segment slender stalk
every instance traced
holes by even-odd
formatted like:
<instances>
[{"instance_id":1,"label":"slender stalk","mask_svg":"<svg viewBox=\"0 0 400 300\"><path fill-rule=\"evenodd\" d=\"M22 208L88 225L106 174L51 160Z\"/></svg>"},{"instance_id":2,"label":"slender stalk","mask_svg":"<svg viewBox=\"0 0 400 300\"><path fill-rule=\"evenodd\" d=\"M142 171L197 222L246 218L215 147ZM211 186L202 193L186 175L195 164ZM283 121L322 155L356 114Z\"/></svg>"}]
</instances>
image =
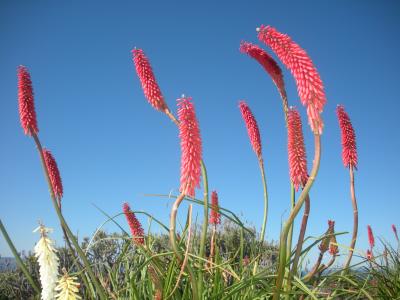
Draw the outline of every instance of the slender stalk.
<instances>
[{"instance_id":1,"label":"slender stalk","mask_svg":"<svg viewBox=\"0 0 400 300\"><path fill-rule=\"evenodd\" d=\"M181 193L178 198L177 197L171 209L170 222L169 235L172 248L179 262L181 263L183 262L183 258L182 254L181 254L176 241L176 219L179 206L185 197L185 193ZM193 299L200 299L199 296L196 278L192 269L188 263L187 265L187 269L192 282L192 287Z\"/></svg>"},{"instance_id":2,"label":"slender stalk","mask_svg":"<svg viewBox=\"0 0 400 300\"><path fill-rule=\"evenodd\" d=\"M0 230L2 233L8 245L16 260L16 262L19 267L25 275L27 279L37 294L39 295L41 294L40 290L38 286L31 276L15 247L8 234L0 218Z\"/></svg>"},{"instance_id":3,"label":"slender stalk","mask_svg":"<svg viewBox=\"0 0 400 300\"><path fill-rule=\"evenodd\" d=\"M216 239L215 241L216 235L216 224L214 224L212 231L211 239L210 244L210 262L213 263L214 261L215 251L215 247Z\"/></svg>"},{"instance_id":4,"label":"slender stalk","mask_svg":"<svg viewBox=\"0 0 400 300\"><path fill-rule=\"evenodd\" d=\"M303 243L305 235L308 219L308 218L310 211L310 198L307 194L305 202L305 206L302 220L301 227L298 239L298 243L297 243L295 256L293 262L291 274L296 276L297 271L298 263L301 253Z\"/></svg>"},{"instance_id":5,"label":"slender stalk","mask_svg":"<svg viewBox=\"0 0 400 300\"><path fill-rule=\"evenodd\" d=\"M312 171L304 188L299 198L297 203L294 208L291 212L283 228L280 239L280 245L279 264L277 276L276 281L276 289L273 296L273 300L278 300L280 296L285 269L286 263L286 256L287 238L290 227L302 206L311 188L318 173L320 163L321 151L321 146L320 135L315 133L314 136L315 151Z\"/></svg>"},{"instance_id":6,"label":"slender stalk","mask_svg":"<svg viewBox=\"0 0 400 300\"><path fill-rule=\"evenodd\" d=\"M267 222L268 212L268 195L266 177L263 159L261 156L257 159L259 160L259 165L261 173L263 188L264 207L263 220L260 237L259 240L259 248L261 251L265 236L266 226ZM254 264L253 270L253 274L256 274L257 269L258 265L258 259Z\"/></svg>"},{"instance_id":7,"label":"slender stalk","mask_svg":"<svg viewBox=\"0 0 400 300\"><path fill-rule=\"evenodd\" d=\"M289 261L291 256L292 245L293 231L293 224L290 225L287 241L286 257L286 261ZM296 203L295 202L295 189L293 184L291 181L291 212L294 208ZM291 276L287 276L287 281L285 285L286 286L286 290L289 291L291 290ZM286 273L286 275L289 275L290 271L290 265L289 268ZM286 299L290 299L290 294L286 294Z\"/></svg>"},{"instance_id":8,"label":"slender stalk","mask_svg":"<svg viewBox=\"0 0 400 300\"><path fill-rule=\"evenodd\" d=\"M312 269L311 269L309 273L306 274L302 280L305 282L311 279L317 272L322 261L322 260L324 253L325 252L320 252L320 253L316 262Z\"/></svg>"},{"instance_id":9,"label":"slender stalk","mask_svg":"<svg viewBox=\"0 0 400 300\"><path fill-rule=\"evenodd\" d=\"M350 191L353 210L353 228L352 239L349 251L348 257L344 266L344 269L347 269L349 267L353 254L356 243L358 230L358 213L357 202L355 194L354 179L354 171L352 165L349 170L350 176Z\"/></svg>"},{"instance_id":10,"label":"slender stalk","mask_svg":"<svg viewBox=\"0 0 400 300\"><path fill-rule=\"evenodd\" d=\"M209 195L208 187L208 183L207 170L202 160L201 162L201 167L203 183L204 200L204 212L202 230L201 235L200 246L199 255L201 258L205 258L205 248L207 236L208 224L208 193ZM199 294L202 295L203 285L203 272L202 268L199 268L198 273L198 286Z\"/></svg>"},{"instance_id":11,"label":"slender stalk","mask_svg":"<svg viewBox=\"0 0 400 300\"><path fill-rule=\"evenodd\" d=\"M292 223L289 229L287 245L287 260L289 260L291 255L291 249L293 233L293 225ZM296 203L295 200L295 191L293 183L291 183L291 212L294 208Z\"/></svg>"},{"instance_id":12,"label":"slender stalk","mask_svg":"<svg viewBox=\"0 0 400 300\"><path fill-rule=\"evenodd\" d=\"M208 180L206 167L202 159L201 162L201 168L203 184L204 194L204 216L201 236L200 243L199 255L201 258L205 258L205 246L207 237L208 221L208 193L209 195L208 186ZM202 277L203 272L201 267L198 272L199 273L198 284L199 293L201 296L203 287L203 275ZM167 107L164 111L167 116L179 127L179 122Z\"/></svg>"},{"instance_id":13,"label":"slender stalk","mask_svg":"<svg viewBox=\"0 0 400 300\"><path fill-rule=\"evenodd\" d=\"M45 176L48 183L51 197L52 201L58 217L60 221L62 228L64 228L66 232L73 244L78 254L82 260L87 271L91 279L95 286L100 298L106 300L107 297L103 288L96 277L91 268L90 263L79 245L75 237L68 226L60 210L60 208L57 202L50 179L47 167L44 159L42 147L38 137L36 134L31 134L34 140L41 159L42 166L44 170Z\"/></svg>"},{"instance_id":14,"label":"slender stalk","mask_svg":"<svg viewBox=\"0 0 400 300\"><path fill-rule=\"evenodd\" d=\"M330 267L332 266L335 261L337 255L335 254L333 255L332 255L330 260L329 260L328 264L320 266L322 267L318 269L320 270L318 271L319 273L320 274Z\"/></svg>"}]
</instances>

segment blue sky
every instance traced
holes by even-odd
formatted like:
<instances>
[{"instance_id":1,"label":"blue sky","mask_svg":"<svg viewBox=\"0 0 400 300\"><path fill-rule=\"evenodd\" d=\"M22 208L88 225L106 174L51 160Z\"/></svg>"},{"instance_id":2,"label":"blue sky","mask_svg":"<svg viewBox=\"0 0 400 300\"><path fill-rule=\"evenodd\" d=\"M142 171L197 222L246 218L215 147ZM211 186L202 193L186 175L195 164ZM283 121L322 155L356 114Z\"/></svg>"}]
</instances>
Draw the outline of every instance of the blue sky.
<instances>
[{"instance_id":1,"label":"blue sky","mask_svg":"<svg viewBox=\"0 0 400 300\"><path fill-rule=\"evenodd\" d=\"M170 1L119 1L113 5L106 1L75 1L61 2L3 1L0 5L0 108L1 114L0 123L3 145L0 149L0 217L19 249L31 250L38 237L32 232L40 218L47 226L56 228L54 236L61 245L61 235L33 140L24 135L18 118L16 67L22 63L29 68L33 82L41 142L52 151L59 165L64 185L63 209L72 229L81 237L89 235L105 220L92 203L113 215L121 211L122 202L128 201L134 209L147 211L163 221L168 222L170 200L145 197L148 192L166 194L179 188L180 149L177 129L164 115L156 111L146 102L133 66L130 52L133 47L143 48L150 59L157 79L171 109L176 112L176 99L183 93L193 97L202 133L204 158L208 170L210 189L219 191L221 205L241 215L243 219L259 228L262 217L262 185L256 157L252 151L238 107L238 100L245 99L255 114L261 131L270 199L269 219L266 234L268 240L278 240L282 215L286 217L289 204L289 185L285 127L279 94L270 79L256 62L239 52L240 40L258 43L255 28L262 24L271 25L288 34L308 52L320 73L325 86L328 101L323 114L325 128L322 138L322 158L320 172L311 194L311 211L307 235L320 235L326 230L328 218L335 220L337 231L352 231L352 210L349 195L349 176L341 161L340 133L335 113L336 104L344 104L356 130L360 169L356 173L356 191L359 204L360 224L358 248L367 249L367 224L371 224L376 235L394 242L390 228L392 222L400 226L398 215L400 207L397 193L400 137L397 118L400 20L400 7L397 1L292 1ZM313 155L312 137L290 73L283 67L290 104L298 107L302 115L310 168ZM4 240L0 236L0 254L7 256L10 252ZM349 234L339 238L339 243L350 244ZM179 215L183 221L186 213L183 205ZM106 226L108 231L118 230L114 225ZM201 208L194 210L201 219ZM145 228L148 221L140 216Z\"/></svg>"}]
</instances>

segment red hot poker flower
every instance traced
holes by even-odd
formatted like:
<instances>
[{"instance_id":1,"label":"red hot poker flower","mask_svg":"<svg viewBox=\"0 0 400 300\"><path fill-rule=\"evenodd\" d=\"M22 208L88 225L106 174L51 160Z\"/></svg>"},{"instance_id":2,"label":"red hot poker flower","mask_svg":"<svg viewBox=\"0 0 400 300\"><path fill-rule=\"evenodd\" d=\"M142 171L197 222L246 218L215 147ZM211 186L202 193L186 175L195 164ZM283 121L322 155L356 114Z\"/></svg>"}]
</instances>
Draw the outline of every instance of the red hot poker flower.
<instances>
[{"instance_id":1,"label":"red hot poker flower","mask_svg":"<svg viewBox=\"0 0 400 300\"><path fill-rule=\"evenodd\" d=\"M19 109L20 121L25 134L30 135L38 133L38 129L35 110L34 105L34 98L31 78L28 69L24 66L19 66L17 70L18 84L18 95Z\"/></svg>"},{"instance_id":2,"label":"red hot poker flower","mask_svg":"<svg viewBox=\"0 0 400 300\"><path fill-rule=\"evenodd\" d=\"M352 124L348 115L345 111L343 105L338 105L336 110L340 128L341 130L342 155L342 159L345 167L352 168L357 168L358 159L357 159L356 136Z\"/></svg>"},{"instance_id":3,"label":"red hot poker flower","mask_svg":"<svg viewBox=\"0 0 400 300\"><path fill-rule=\"evenodd\" d=\"M307 182L308 178L307 165L306 155L304 141L302 130L302 126L300 114L298 112L295 107L291 107L288 112L288 153L289 161L290 177L293 184L297 192L299 186L304 186Z\"/></svg>"},{"instance_id":4,"label":"red hot poker flower","mask_svg":"<svg viewBox=\"0 0 400 300\"><path fill-rule=\"evenodd\" d=\"M244 100L239 102L239 107L248 132L248 135L253 149L259 159L261 159L262 155L261 139L257 122L249 107Z\"/></svg>"},{"instance_id":5,"label":"red hot poker flower","mask_svg":"<svg viewBox=\"0 0 400 300\"><path fill-rule=\"evenodd\" d=\"M151 105L157 110L164 111L168 108L160 89L155 78L152 68L148 59L144 53L142 49L132 49L133 57L133 61L144 92L145 96Z\"/></svg>"},{"instance_id":6,"label":"red hot poker flower","mask_svg":"<svg viewBox=\"0 0 400 300\"><path fill-rule=\"evenodd\" d=\"M367 258L370 262L372 260L373 256L372 252L369 248L367 251Z\"/></svg>"},{"instance_id":7,"label":"red hot poker flower","mask_svg":"<svg viewBox=\"0 0 400 300\"><path fill-rule=\"evenodd\" d=\"M368 234L368 239L371 250L375 245L375 242L373 233L372 229L370 225L367 226Z\"/></svg>"},{"instance_id":8,"label":"red hot poker flower","mask_svg":"<svg viewBox=\"0 0 400 300\"><path fill-rule=\"evenodd\" d=\"M59 170L56 162L51 152L47 149L42 149L43 153L44 159L49 175L50 180L55 196L59 198L59 201L63 196L63 187L61 178Z\"/></svg>"},{"instance_id":9,"label":"red hot poker flower","mask_svg":"<svg viewBox=\"0 0 400 300\"><path fill-rule=\"evenodd\" d=\"M259 31L258 38L272 49L283 63L291 72L295 79L299 96L303 105L307 107L307 112L310 126L314 133L322 134L323 125L323 121L320 115L322 112L326 102L326 98L322 81L312 61L306 52L287 35L279 32L273 27L262 25Z\"/></svg>"},{"instance_id":10,"label":"red hot poker flower","mask_svg":"<svg viewBox=\"0 0 400 300\"><path fill-rule=\"evenodd\" d=\"M282 72L280 68L274 59L264 50L258 46L251 43L246 42L242 42L240 46L240 52L245 53L256 60L265 70L271 77L273 81L277 87L282 98L286 99L286 92Z\"/></svg>"},{"instance_id":11,"label":"red hot poker flower","mask_svg":"<svg viewBox=\"0 0 400 300\"><path fill-rule=\"evenodd\" d=\"M211 197L211 202L212 208L211 206L210 221L209 219L210 224L214 224L215 225L220 224L220 217L218 199L218 195L216 191L213 191Z\"/></svg>"},{"instance_id":12,"label":"red hot poker flower","mask_svg":"<svg viewBox=\"0 0 400 300\"><path fill-rule=\"evenodd\" d=\"M123 206L123 211L125 215L127 221L130 228L131 234L132 234L134 243L137 244L143 245L144 243L144 231L140 223L133 212L132 212L128 203L124 203Z\"/></svg>"},{"instance_id":13,"label":"red hot poker flower","mask_svg":"<svg viewBox=\"0 0 400 300\"><path fill-rule=\"evenodd\" d=\"M180 192L192 197L195 197L195 188L200 186L202 150L202 144L198 122L196 117L193 103L191 101L191 97L183 97L178 100L179 135L181 140L181 167L180 188Z\"/></svg>"}]
</instances>

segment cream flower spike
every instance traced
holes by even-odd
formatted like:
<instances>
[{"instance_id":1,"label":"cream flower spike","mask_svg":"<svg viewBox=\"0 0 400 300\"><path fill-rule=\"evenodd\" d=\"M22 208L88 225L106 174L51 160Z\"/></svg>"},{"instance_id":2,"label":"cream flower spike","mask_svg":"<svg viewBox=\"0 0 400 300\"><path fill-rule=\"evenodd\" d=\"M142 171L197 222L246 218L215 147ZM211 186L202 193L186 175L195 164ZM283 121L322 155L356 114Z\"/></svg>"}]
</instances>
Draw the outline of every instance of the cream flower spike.
<instances>
[{"instance_id":1,"label":"cream flower spike","mask_svg":"<svg viewBox=\"0 0 400 300\"><path fill-rule=\"evenodd\" d=\"M78 281L77 283L77 277L75 276L70 276L64 268L63 270L64 274L59 280L55 290L59 293L55 296L57 300L72 300L83 299L78 295L79 291L79 287L80 285Z\"/></svg>"},{"instance_id":2,"label":"cream flower spike","mask_svg":"<svg viewBox=\"0 0 400 300\"><path fill-rule=\"evenodd\" d=\"M40 279L42 287L41 300L53 300L55 296L55 291L54 291L58 276L59 259L56 254L56 250L54 247L54 242L48 237L48 233L52 232L52 229L46 227L40 223L39 227L34 230L34 232L39 231L41 237L37 244L35 245L34 249L35 255L38 260L39 265Z\"/></svg>"}]
</instances>

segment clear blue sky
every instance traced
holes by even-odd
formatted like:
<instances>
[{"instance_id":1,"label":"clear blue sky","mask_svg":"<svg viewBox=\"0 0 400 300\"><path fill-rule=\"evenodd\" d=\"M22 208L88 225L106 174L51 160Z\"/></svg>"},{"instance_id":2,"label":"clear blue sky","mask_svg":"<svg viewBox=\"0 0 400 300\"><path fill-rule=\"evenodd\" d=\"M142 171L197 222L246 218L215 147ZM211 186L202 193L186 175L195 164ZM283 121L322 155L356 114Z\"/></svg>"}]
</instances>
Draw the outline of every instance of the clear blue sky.
<instances>
[{"instance_id":1,"label":"clear blue sky","mask_svg":"<svg viewBox=\"0 0 400 300\"><path fill-rule=\"evenodd\" d=\"M269 220L266 233L269 240L278 240L282 214L286 216L289 205L289 191L285 125L279 95L271 80L256 62L238 51L240 40L258 43L255 28L262 24L271 25L288 34L308 52L318 69L326 88L328 102L323 115L325 123L321 169L311 196L311 212L307 234L318 235L325 231L328 219L335 219L337 231L352 231L352 210L349 195L349 176L341 161L340 133L335 113L336 104L344 104L356 130L359 158L359 169L356 173L356 189L360 212L359 248L365 250L367 246L366 224L371 224L376 235L394 242L389 225L399 222L399 197L397 193L400 139L398 119L400 52L400 7L398 1L251 1L148 1L71 1L65 2L43 1L2 1L0 5L0 129L3 144L0 150L0 217L7 228L18 249L31 249L38 237L32 232L40 218L47 226L56 228L54 236L61 245L61 235L33 140L23 134L18 115L16 67L23 63L31 70L41 141L54 153L61 172L65 193L63 204L64 213L72 228L80 237L90 235L105 218L92 206L92 202L111 214L120 213L122 202L128 201L133 209L146 210L167 223L170 200L144 197L146 193L168 193L179 188L180 151L177 129L164 115L156 111L146 102L133 66L130 52L133 47L143 48L150 59L162 90L170 107L176 111L176 99L183 93L193 97L201 129L204 159L208 169L210 189L219 191L221 205L231 209L259 229L262 217L262 187L257 161L251 147L237 106L240 99L246 99L258 121L261 132L270 196ZM312 137L290 73L285 68L284 73L290 104L298 106L302 115L310 167L313 155ZM0 255L11 255L4 239L0 236ZM350 235L340 237L339 243L350 244ZM187 211L182 207L179 216L183 219ZM107 231L119 230L113 225L109 225ZM196 212L201 219L201 210L196 208ZM147 219L140 217L146 228Z\"/></svg>"}]
</instances>

